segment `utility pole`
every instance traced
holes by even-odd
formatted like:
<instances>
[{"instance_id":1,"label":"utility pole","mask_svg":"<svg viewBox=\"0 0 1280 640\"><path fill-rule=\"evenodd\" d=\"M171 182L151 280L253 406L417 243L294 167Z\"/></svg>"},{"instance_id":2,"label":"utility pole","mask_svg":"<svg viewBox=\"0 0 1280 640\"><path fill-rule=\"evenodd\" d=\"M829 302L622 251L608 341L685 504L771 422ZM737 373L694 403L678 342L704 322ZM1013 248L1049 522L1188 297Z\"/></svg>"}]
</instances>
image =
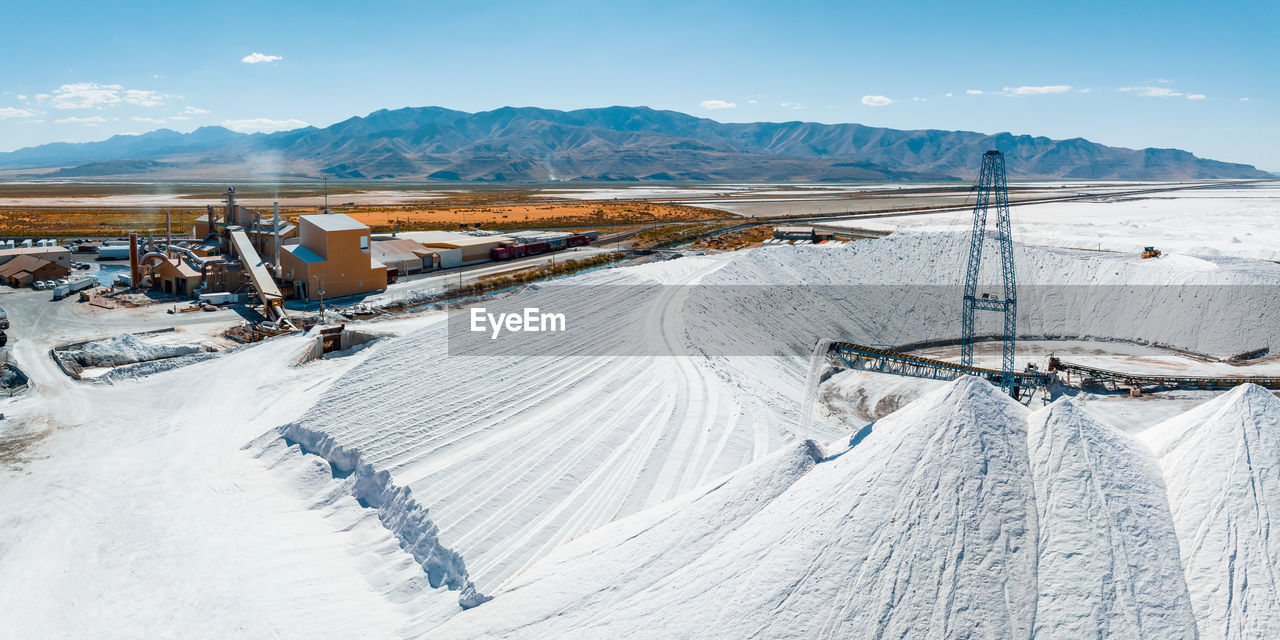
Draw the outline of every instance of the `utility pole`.
<instances>
[{"instance_id":1,"label":"utility pole","mask_svg":"<svg viewBox=\"0 0 1280 640\"><path fill-rule=\"evenodd\" d=\"M319 298L320 308L320 318L322 324L325 318L324 303L323 299L324 293L323 274L317 274L312 276L317 282L318 287L317 290Z\"/></svg>"},{"instance_id":2,"label":"utility pole","mask_svg":"<svg viewBox=\"0 0 1280 640\"><path fill-rule=\"evenodd\" d=\"M324 208L323 206L325 214L329 213L327 197L327 176L323 178Z\"/></svg>"},{"instance_id":3,"label":"utility pole","mask_svg":"<svg viewBox=\"0 0 1280 640\"><path fill-rule=\"evenodd\" d=\"M1004 326L1002 361L1002 388L1012 396L1016 393L1013 380L1016 333L1016 290L1010 217L1004 158L998 150L985 152L978 182L975 187L977 192L962 306L962 340L961 363L966 366L973 366L975 333L975 316L977 310L1003 312ZM1001 256L1001 268L1003 288L1003 299L993 298L984 293L980 298L977 290L988 211L993 201L997 214L997 233Z\"/></svg>"}]
</instances>

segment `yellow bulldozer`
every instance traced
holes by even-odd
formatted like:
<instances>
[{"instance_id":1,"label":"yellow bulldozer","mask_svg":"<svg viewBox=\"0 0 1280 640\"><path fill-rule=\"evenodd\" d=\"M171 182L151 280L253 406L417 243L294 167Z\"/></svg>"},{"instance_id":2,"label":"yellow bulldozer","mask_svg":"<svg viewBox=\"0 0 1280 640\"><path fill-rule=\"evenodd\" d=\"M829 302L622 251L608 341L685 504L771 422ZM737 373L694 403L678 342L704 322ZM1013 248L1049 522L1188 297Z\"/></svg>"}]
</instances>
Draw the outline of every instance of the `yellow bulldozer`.
<instances>
[{"instance_id":1,"label":"yellow bulldozer","mask_svg":"<svg viewBox=\"0 0 1280 640\"><path fill-rule=\"evenodd\" d=\"M1143 259L1155 258L1161 256L1161 251L1151 246L1147 246L1149 247L1145 247L1141 255Z\"/></svg>"}]
</instances>

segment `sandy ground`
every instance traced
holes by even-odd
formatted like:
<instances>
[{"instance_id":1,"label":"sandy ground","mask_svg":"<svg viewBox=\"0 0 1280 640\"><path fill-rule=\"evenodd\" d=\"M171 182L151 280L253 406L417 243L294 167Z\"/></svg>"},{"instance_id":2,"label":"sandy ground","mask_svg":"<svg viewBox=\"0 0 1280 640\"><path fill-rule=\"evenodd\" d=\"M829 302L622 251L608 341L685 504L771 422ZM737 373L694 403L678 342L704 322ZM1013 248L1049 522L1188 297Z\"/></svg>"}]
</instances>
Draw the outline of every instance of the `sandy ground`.
<instances>
[{"instance_id":1,"label":"sandy ground","mask_svg":"<svg viewBox=\"0 0 1280 640\"><path fill-rule=\"evenodd\" d=\"M615 224L637 222L697 220L724 216L713 211L677 205L627 201L615 202L496 205L477 207L382 208L371 210L354 209L345 213L368 225L400 225L404 228L460 224L511 225L546 226L550 223L569 225Z\"/></svg>"},{"instance_id":2,"label":"sandy ground","mask_svg":"<svg viewBox=\"0 0 1280 640\"><path fill-rule=\"evenodd\" d=\"M0 184L0 206L25 207L102 208L150 209L167 208L187 208L216 202L218 198L191 194L185 192L80 196L5 196L4 184ZM437 191L385 190L381 191L342 192L330 191L327 201L333 207L353 201L357 205L382 205L400 203L425 202L447 197L446 193ZM272 197L241 197L237 199L242 205L252 207L270 207L277 202L283 207L321 207L326 201L322 193L316 195Z\"/></svg>"}]
</instances>

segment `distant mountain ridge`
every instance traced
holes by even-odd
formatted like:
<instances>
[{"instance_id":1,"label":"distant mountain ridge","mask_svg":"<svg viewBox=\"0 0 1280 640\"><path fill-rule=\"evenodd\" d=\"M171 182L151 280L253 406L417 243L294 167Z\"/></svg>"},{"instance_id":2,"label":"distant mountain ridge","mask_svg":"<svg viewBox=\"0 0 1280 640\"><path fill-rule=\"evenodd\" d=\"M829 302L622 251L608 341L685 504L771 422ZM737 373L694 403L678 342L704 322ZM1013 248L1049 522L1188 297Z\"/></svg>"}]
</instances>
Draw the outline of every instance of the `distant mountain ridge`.
<instances>
[{"instance_id":1,"label":"distant mountain ridge","mask_svg":"<svg viewBox=\"0 0 1280 640\"><path fill-rule=\"evenodd\" d=\"M1180 149L1130 149L1105 146L1080 138L1061 140L1023 135L936 130L900 130L862 125L801 122L723 123L672 111L617 106L569 111L507 107L475 114L432 106L378 111L321 128L311 127L269 134L241 134L219 127L203 127L185 135L165 129L139 135L118 135L100 142L48 144L0 154L0 168L13 175L15 169L62 170L58 175L109 176L115 166L122 175L172 178L318 176L364 179L403 179L488 182L578 180L589 181L669 180L809 181L971 179L981 152L994 148L1005 153L1012 178L1162 180L1275 177L1250 165L1203 159Z\"/></svg>"}]
</instances>

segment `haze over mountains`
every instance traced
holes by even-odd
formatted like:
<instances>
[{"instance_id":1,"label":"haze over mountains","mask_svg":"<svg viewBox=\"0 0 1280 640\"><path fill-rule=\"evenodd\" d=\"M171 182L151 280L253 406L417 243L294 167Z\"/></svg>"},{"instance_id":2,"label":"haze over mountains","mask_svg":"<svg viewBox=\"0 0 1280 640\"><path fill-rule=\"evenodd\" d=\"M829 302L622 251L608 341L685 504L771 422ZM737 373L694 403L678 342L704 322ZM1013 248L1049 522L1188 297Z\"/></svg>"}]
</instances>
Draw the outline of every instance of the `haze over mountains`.
<instances>
[{"instance_id":1,"label":"haze over mountains","mask_svg":"<svg viewBox=\"0 0 1280 640\"><path fill-rule=\"evenodd\" d=\"M980 152L994 148L1005 153L1011 178L1161 180L1275 177L1252 166L1200 158L1182 150L1149 148L1138 150L1105 146L1080 138L1061 140L1021 135L935 130L898 130L853 124L783 123L722 123L677 112L638 107L614 107L568 111L508 107L474 114L432 106L378 111L321 128L311 127L269 134L240 134L215 125L184 134L165 129L89 143L53 143L0 154L0 171L9 176L184 179L242 178L281 179L325 176L341 178L503 182L572 180L593 181L669 180L682 181L819 181L972 179Z\"/></svg>"}]
</instances>

